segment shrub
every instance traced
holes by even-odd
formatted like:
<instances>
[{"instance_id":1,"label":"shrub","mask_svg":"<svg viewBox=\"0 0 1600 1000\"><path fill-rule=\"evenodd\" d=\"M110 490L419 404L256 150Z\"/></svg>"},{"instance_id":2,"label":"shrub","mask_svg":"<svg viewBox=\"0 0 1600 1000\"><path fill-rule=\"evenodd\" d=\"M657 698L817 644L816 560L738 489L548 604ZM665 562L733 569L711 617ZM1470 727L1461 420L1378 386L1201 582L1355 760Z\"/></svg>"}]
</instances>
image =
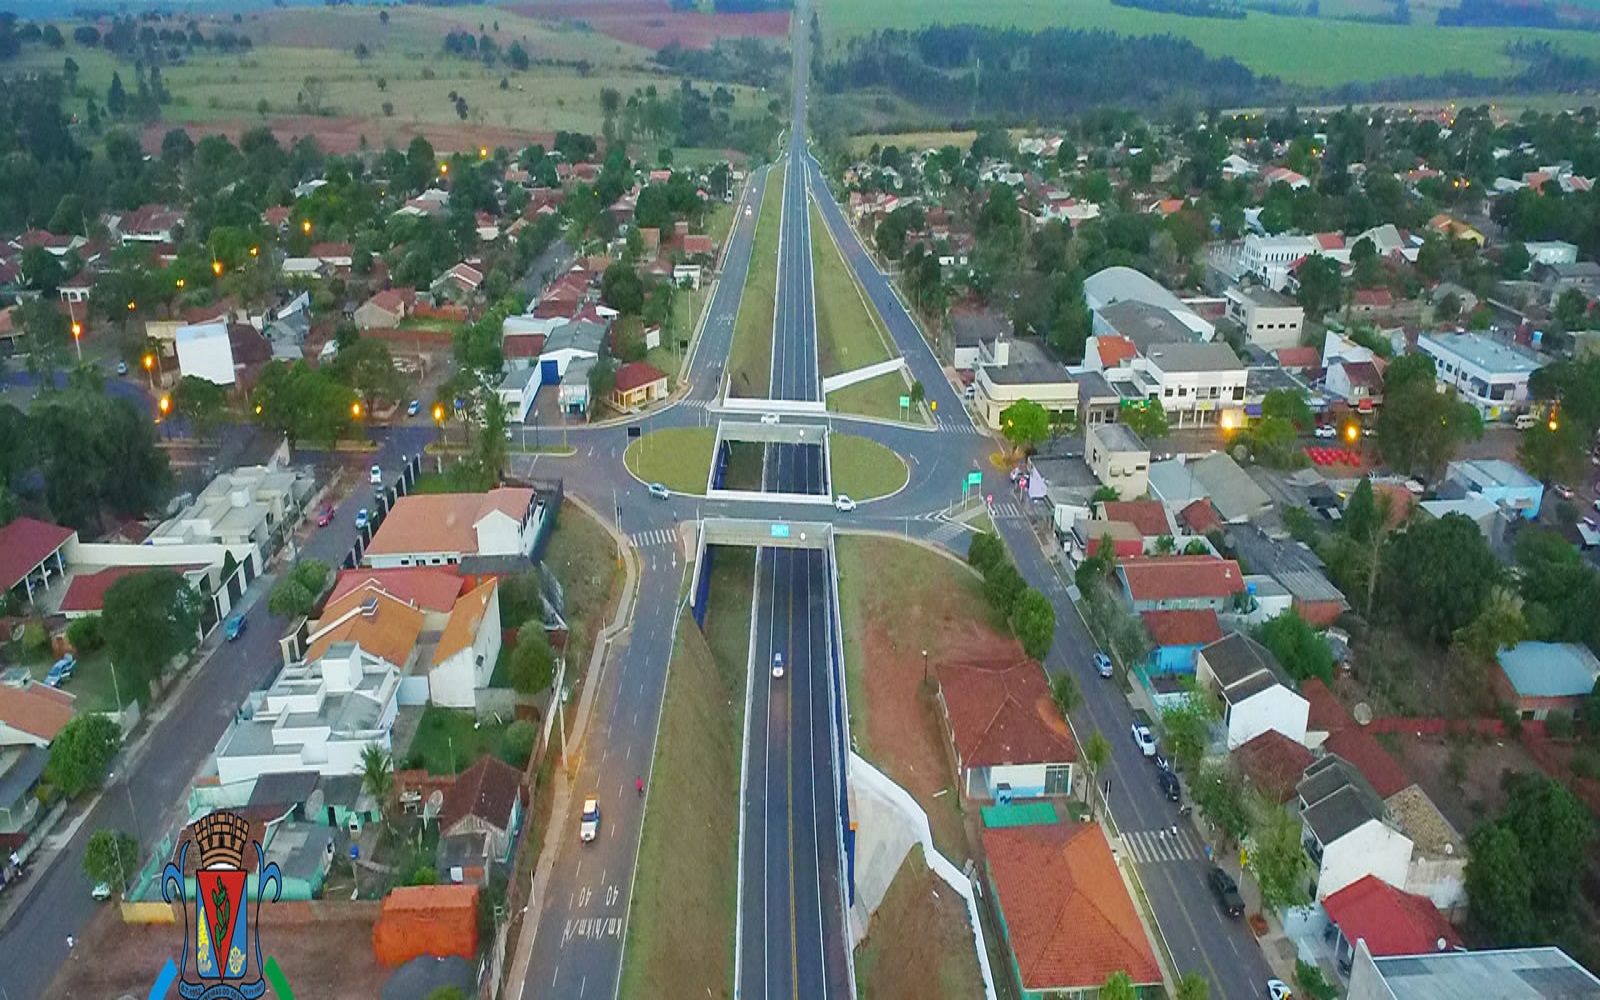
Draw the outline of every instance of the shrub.
<instances>
[{"instance_id":1,"label":"shrub","mask_svg":"<svg viewBox=\"0 0 1600 1000\"><path fill-rule=\"evenodd\" d=\"M995 534L984 531L976 533L969 544L969 549L967 559L970 566L987 576L993 568L1005 558L1004 546Z\"/></svg>"},{"instance_id":2,"label":"shrub","mask_svg":"<svg viewBox=\"0 0 1600 1000\"><path fill-rule=\"evenodd\" d=\"M538 736L538 729L534 724L526 720L518 720L510 725L502 736L502 749L501 756L510 764L519 768L525 767L529 759Z\"/></svg>"},{"instance_id":3,"label":"shrub","mask_svg":"<svg viewBox=\"0 0 1600 1000\"><path fill-rule=\"evenodd\" d=\"M990 603L1003 617L1010 618L1018 598L1026 588L1026 584L1017 569L1009 563L1001 563L985 575L984 589L986 597Z\"/></svg>"},{"instance_id":4,"label":"shrub","mask_svg":"<svg viewBox=\"0 0 1600 1000\"><path fill-rule=\"evenodd\" d=\"M38 656L47 652L50 644L50 639L48 631L43 623L35 620L27 623L24 627L21 641L24 652L30 656Z\"/></svg>"},{"instance_id":5,"label":"shrub","mask_svg":"<svg viewBox=\"0 0 1600 1000\"><path fill-rule=\"evenodd\" d=\"M86 654L98 649L103 645L104 641L101 629L101 618L97 615L91 615L71 621L66 632L67 640L79 654Z\"/></svg>"}]
</instances>

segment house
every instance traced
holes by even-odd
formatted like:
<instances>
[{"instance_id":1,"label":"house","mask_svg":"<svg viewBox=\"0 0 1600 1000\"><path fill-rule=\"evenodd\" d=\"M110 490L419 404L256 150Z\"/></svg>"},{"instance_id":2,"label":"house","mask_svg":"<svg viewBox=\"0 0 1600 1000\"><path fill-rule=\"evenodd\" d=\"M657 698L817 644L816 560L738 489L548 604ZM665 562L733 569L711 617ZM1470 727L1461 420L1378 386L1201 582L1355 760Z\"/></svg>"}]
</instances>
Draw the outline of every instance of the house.
<instances>
[{"instance_id":1,"label":"house","mask_svg":"<svg viewBox=\"0 0 1600 1000\"><path fill-rule=\"evenodd\" d=\"M1207 499L1223 522L1230 524L1244 523L1262 515L1272 508L1272 498L1225 452L1215 452L1198 461L1179 458L1153 463L1149 475L1152 496L1171 506L1184 507L1198 500Z\"/></svg>"},{"instance_id":2,"label":"house","mask_svg":"<svg viewBox=\"0 0 1600 1000\"><path fill-rule=\"evenodd\" d=\"M471 838L485 840L489 859L495 865L509 862L521 826L525 803L520 772L493 755L486 754L455 779L446 792L438 817L441 853L445 851L444 841ZM458 872L455 866L440 865L441 873L456 883L469 880L484 883L488 880L484 872L474 879L466 872Z\"/></svg>"},{"instance_id":3,"label":"house","mask_svg":"<svg viewBox=\"0 0 1600 1000\"><path fill-rule=\"evenodd\" d=\"M528 556L546 515L545 501L529 488L500 487L481 494L449 494L413 495L400 498L383 522L364 553L363 564L378 569L410 566L459 564L463 558L475 556Z\"/></svg>"},{"instance_id":4,"label":"house","mask_svg":"<svg viewBox=\"0 0 1600 1000\"><path fill-rule=\"evenodd\" d=\"M672 265L671 278L673 285L681 289L699 289L702 281L702 267L698 264L681 263Z\"/></svg>"},{"instance_id":5,"label":"house","mask_svg":"<svg viewBox=\"0 0 1600 1000\"><path fill-rule=\"evenodd\" d=\"M1270 651L1244 633L1234 633L1199 649L1195 672L1197 686L1218 693L1223 705L1222 722L1226 732L1226 745L1230 751L1269 730L1279 732L1297 742L1304 743L1309 712L1309 702L1294 690L1292 681Z\"/></svg>"},{"instance_id":6,"label":"house","mask_svg":"<svg viewBox=\"0 0 1600 1000\"><path fill-rule=\"evenodd\" d=\"M24 336L24 332L16 315L16 305L11 305L0 309L0 352L9 355L17 353L19 344Z\"/></svg>"},{"instance_id":7,"label":"house","mask_svg":"<svg viewBox=\"0 0 1600 1000\"><path fill-rule=\"evenodd\" d=\"M1465 459L1447 463L1446 482L1455 484L1469 497L1480 497L1510 515L1519 515L1526 520L1537 520L1541 508L1544 488L1541 482L1513 463L1502 459Z\"/></svg>"},{"instance_id":8,"label":"house","mask_svg":"<svg viewBox=\"0 0 1600 1000\"><path fill-rule=\"evenodd\" d=\"M1367 947L1357 944L1350 975L1347 1000L1434 1000L1473 997L1496 1000L1593 1000L1600 995L1600 979L1558 948L1549 947L1480 951L1439 951L1403 956L1377 957Z\"/></svg>"},{"instance_id":9,"label":"house","mask_svg":"<svg viewBox=\"0 0 1600 1000\"><path fill-rule=\"evenodd\" d=\"M108 215L106 219L107 228L112 238L124 245L131 243L145 243L172 244L177 242L183 231L185 217L182 211L163 204L146 204L132 211Z\"/></svg>"},{"instance_id":10,"label":"house","mask_svg":"<svg viewBox=\"0 0 1600 1000\"><path fill-rule=\"evenodd\" d=\"M1087 463L1101 483L1115 490L1120 498L1127 500L1144 495L1148 490L1149 450L1134 432L1122 423L1104 423L1088 427L1085 434Z\"/></svg>"},{"instance_id":11,"label":"house","mask_svg":"<svg viewBox=\"0 0 1600 1000\"><path fill-rule=\"evenodd\" d=\"M18 667L0 673L0 851L13 852L24 844L39 815L40 801L37 792L49 759L49 746L74 714L74 696L33 679L26 668Z\"/></svg>"},{"instance_id":12,"label":"house","mask_svg":"<svg viewBox=\"0 0 1600 1000\"><path fill-rule=\"evenodd\" d=\"M1001 311L992 309L957 308L950 311L949 321L954 347L953 367L960 371L974 370L978 365L980 355L984 346L1013 336L1013 326L1009 318Z\"/></svg>"},{"instance_id":13,"label":"house","mask_svg":"<svg viewBox=\"0 0 1600 1000\"><path fill-rule=\"evenodd\" d=\"M1297 788L1306 849L1315 867L1315 899L1322 900L1369 874L1392 886L1404 887L1413 851L1412 841L1389 823L1388 812L1382 800L1356 769L1335 754L1327 754L1308 767Z\"/></svg>"},{"instance_id":14,"label":"house","mask_svg":"<svg viewBox=\"0 0 1600 1000\"><path fill-rule=\"evenodd\" d=\"M358 329L363 330L396 327L410 314L414 305L415 293L409 289L387 289L376 294L356 309L353 318Z\"/></svg>"},{"instance_id":15,"label":"house","mask_svg":"<svg viewBox=\"0 0 1600 1000\"><path fill-rule=\"evenodd\" d=\"M1500 420L1522 410L1529 399L1529 379L1542 365L1538 360L1520 350L1476 333L1447 334L1423 333L1417 337L1417 349L1435 360L1437 382L1441 385L1454 387L1463 399L1477 407L1485 420Z\"/></svg>"},{"instance_id":16,"label":"house","mask_svg":"<svg viewBox=\"0 0 1600 1000\"><path fill-rule=\"evenodd\" d=\"M1168 312L1190 331L1195 340L1208 341L1215 336L1215 326L1150 277L1134 269L1122 266L1113 266L1101 270L1084 280L1084 300L1095 315L1094 333L1106 332L1100 319L1105 309L1119 302L1141 302Z\"/></svg>"},{"instance_id":17,"label":"house","mask_svg":"<svg viewBox=\"0 0 1600 1000\"><path fill-rule=\"evenodd\" d=\"M429 700L435 704L453 708L473 709L476 704L476 691L488 688L502 645L497 579L489 576L486 581L461 597L456 603L435 648L431 669L428 673Z\"/></svg>"},{"instance_id":18,"label":"house","mask_svg":"<svg viewBox=\"0 0 1600 1000\"><path fill-rule=\"evenodd\" d=\"M1139 355L1139 350L1132 340L1118 334L1091 335L1086 342L1084 366L1088 371L1103 372L1127 366Z\"/></svg>"},{"instance_id":19,"label":"house","mask_svg":"<svg viewBox=\"0 0 1600 1000\"><path fill-rule=\"evenodd\" d=\"M1071 794L1077 753L1069 728L1056 707L1042 668L1030 660L1004 667L988 664L944 664L937 669L939 700L956 754L957 779L966 797L996 801Z\"/></svg>"},{"instance_id":20,"label":"house","mask_svg":"<svg viewBox=\"0 0 1600 1000\"><path fill-rule=\"evenodd\" d=\"M218 385L231 386L236 382L235 364L228 324L222 321L200 324L179 326L174 334L180 372L185 376L193 376Z\"/></svg>"},{"instance_id":21,"label":"house","mask_svg":"<svg viewBox=\"0 0 1600 1000\"><path fill-rule=\"evenodd\" d=\"M495 386L495 393L505 410L507 422L513 424L524 423L537 398L538 391L542 388L539 368L535 365L514 364L508 357L506 368L499 383Z\"/></svg>"},{"instance_id":22,"label":"house","mask_svg":"<svg viewBox=\"0 0 1600 1000\"><path fill-rule=\"evenodd\" d=\"M1105 501L1100 504L1100 520L1107 522L1120 522L1133 526L1137 531L1137 536L1146 547L1161 537L1173 535L1173 527L1166 508L1158 502L1147 500Z\"/></svg>"},{"instance_id":23,"label":"house","mask_svg":"<svg viewBox=\"0 0 1600 1000\"><path fill-rule=\"evenodd\" d=\"M270 344L272 358L290 363L303 359L305 344L311 329L310 294L303 292L286 305L271 312L263 333Z\"/></svg>"},{"instance_id":24,"label":"house","mask_svg":"<svg viewBox=\"0 0 1600 1000\"><path fill-rule=\"evenodd\" d=\"M1298 190L1309 187L1310 182L1305 176L1286 167L1278 166L1272 166L1264 169L1260 175L1268 186L1280 183L1288 185L1291 189Z\"/></svg>"},{"instance_id":25,"label":"house","mask_svg":"<svg viewBox=\"0 0 1600 1000\"><path fill-rule=\"evenodd\" d=\"M1549 266L1573 264L1577 262L1578 248L1573 244L1563 241L1530 241L1523 244L1530 258L1530 266L1537 264Z\"/></svg>"},{"instance_id":26,"label":"house","mask_svg":"<svg viewBox=\"0 0 1600 1000\"><path fill-rule=\"evenodd\" d=\"M614 385L610 402L615 409L625 412L646 405L651 402L667 398L668 392L668 375L643 360L622 365L615 373Z\"/></svg>"},{"instance_id":27,"label":"house","mask_svg":"<svg viewBox=\"0 0 1600 1000\"><path fill-rule=\"evenodd\" d=\"M346 594L337 601L326 602L321 619L310 625L305 640L304 658L309 662L318 661L338 644L358 644L364 653L390 665L403 675L410 671L419 652L418 645L426 626L426 615L388 592L375 589L363 589Z\"/></svg>"},{"instance_id":28,"label":"house","mask_svg":"<svg viewBox=\"0 0 1600 1000\"><path fill-rule=\"evenodd\" d=\"M1351 311L1361 315L1368 315L1376 312L1393 308L1394 300L1392 292L1388 288L1357 289L1352 296Z\"/></svg>"},{"instance_id":29,"label":"house","mask_svg":"<svg viewBox=\"0 0 1600 1000\"><path fill-rule=\"evenodd\" d=\"M1325 383L1328 393L1361 412L1371 412L1381 403L1384 379L1375 362L1370 360L1356 361L1336 360L1326 370Z\"/></svg>"},{"instance_id":30,"label":"house","mask_svg":"<svg viewBox=\"0 0 1600 1000\"><path fill-rule=\"evenodd\" d=\"M24 516L0 527L0 593L11 593L23 597L32 605L35 591L49 586L51 579L65 572L66 564L61 551L77 538L77 531Z\"/></svg>"},{"instance_id":31,"label":"house","mask_svg":"<svg viewBox=\"0 0 1600 1000\"><path fill-rule=\"evenodd\" d=\"M460 301L475 294L483 283L484 275L479 269L466 262L462 262L455 265L436 278L429 286L429 292L438 298Z\"/></svg>"},{"instance_id":32,"label":"house","mask_svg":"<svg viewBox=\"0 0 1600 1000\"><path fill-rule=\"evenodd\" d=\"M359 568L339 570L334 586L327 599L329 606L358 590L381 591L424 613L424 629L440 630L463 591L465 579L452 570L429 567L411 567L379 570Z\"/></svg>"},{"instance_id":33,"label":"house","mask_svg":"<svg viewBox=\"0 0 1600 1000\"><path fill-rule=\"evenodd\" d=\"M1220 172L1222 177L1229 180L1241 177L1252 177L1258 173L1259 168L1256 164L1237 154L1230 154L1220 163Z\"/></svg>"},{"instance_id":34,"label":"house","mask_svg":"<svg viewBox=\"0 0 1600 1000\"><path fill-rule=\"evenodd\" d=\"M1302 336L1304 321L1304 310L1296 301L1270 288L1248 286L1229 288L1225 293L1227 318L1238 324L1243 331L1248 342L1264 350L1271 351L1297 347Z\"/></svg>"},{"instance_id":35,"label":"house","mask_svg":"<svg viewBox=\"0 0 1600 1000\"><path fill-rule=\"evenodd\" d=\"M1577 716L1583 713L1586 701L1600 679L1600 659L1582 644L1525 641L1497 653L1496 668L1491 677L1491 682L1498 698L1507 703L1525 720L1547 720L1553 713Z\"/></svg>"},{"instance_id":36,"label":"house","mask_svg":"<svg viewBox=\"0 0 1600 1000\"><path fill-rule=\"evenodd\" d=\"M1141 617L1152 639L1153 647L1148 663L1148 671L1153 674L1194 674L1199 650L1223 638L1216 611L1210 608L1185 610L1163 610L1142 612Z\"/></svg>"},{"instance_id":37,"label":"house","mask_svg":"<svg viewBox=\"0 0 1600 1000\"><path fill-rule=\"evenodd\" d=\"M1442 913L1425 897L1398 889L1371 875L1367 875L1323 899L1323 908L1336 931L1335 960L1340 972L1347 975L1352 969L1358 942L1374 957L1421 955L1461 948L1460 937Z\"/></svg>"},{"instance_id":38,"label":"house","mask_svg":"<svg viewBox=\"0 0 1600 1000\"><path fill-rule=\"evenodd\" d=\"M1061 996L1092 997L1113 972L1124 972L1141 992L1160 990L1162 972L1101 826L1082 823L1053 823L986 829L982 833L984 863L1002 933L1011 956L1014 980L1020 984L1024 1000Z\"/></svg>"},{"instance_id":39,"label":"house","mask_svg":"<svg viewBox=\"0 0 1600 1000\"><path fill-rule=\"evenodd\" d=\"M1266 235L1251 233L1246 235L1241 249L1239 265L1241 274L1247 274L1261 281L1270 289L1281 290L1287 285L1292 268L1300 261L1310 256L1327 254L1328 250L1315 236L1299 235Z\"/></svg>"},{"instance_id":40,"label":"house","mask_svg":"<svg viewBox=\"0 0 1600 1000\"><path fill-rule=\"evenodd\" d=\"M1480 230L1470 224L1455 218L1445 213L1438 213L1431 217L1426 224L1428 229L1451 240L1464 240L1473 243L1480 248L1484 246L1486 238Z\"/></svg>"},{"instance_id":41,"label":"house","mask_svg":"<svg viewBox=\"0 0 1600 1000\"><path fill-rule=\"evenodd\" d=\"M682 250L685 257L707 261L715 255L715 245L710 235L702 234L684 234L681 239Z\"/></svg>"},{"instance_id":42,"label":"house","mask_svg":"<svg viewBox=\"0 0 1600 1000\"><path fill-rule=\"evenodd\" d=\"M1244 593L1243 577L1237 562L1207 555L1128 558L1117 566L1116 573L1125 598L1136 612L1209 608L1220 613L1233 609L1237 596Z\"/></svg>"},{"instance_id":43,"label":"house","mask_svg":"<svg viewBox=\"0 0 1600 1000\"><path fill-rule=\"evenodd\" d=\"M373 929L373 951L379 962L388 967L402 966L419 956L430 956L436 961L449 956L458 956L469 961L476 961L479 947L479 888L475 885L423 885L394 887L383 900L380 915Z\"/></svg>"},{"instance_id":44,"label":"house","mask_svg":"<svg viewBox=\"0 0 1600 1000\"><path fill-rule=\"evenodd\" d=\"M151 531L144 544L155 546L209 543L230 546L250 546L263 557L271 555L297 522L315 487L309 475L270 466L238 467L217 475L195 496L194 500Z\"/></svg>"},{"instance_id":45,"label":"house","mask_svg":"<svg viewBox=\"0 0 1600 1000\"><path fill-rule=\"evenodd\" d=\"M1282 805L1297 797L1297 786L1305 770L1313 761L1312 753L1304 746L1278 731L1268 729L1230 751L1230 756L1237 771L1250 786L1273 803Z\"/></svg>"},{"instance_id":46,"label":"house","mask_svg":"<svg viewBox=\"0 0 1600 1000\"><path fill-rule=\"evenodd\" d=\"M1052 359L1043 348L1031 341L1000 339L981 348L975 375L976 405L991 429L1000 429L1003 410L1020 399L1028 399L1057 414L1076 416L1079 405L1078 385L1064 365Z\"/></svg>"},{"instance_id":47,"label":"house","mask_svg":"<svg viewBox=\"0 0 1600 1000\"><path fill-rule=\"evenodd\" d=\"M1099 556L1102 547L1109 539L1114 557L1118 562L1140 556L1146 551L1146 539L1141 530L1134 525L1123 521L1085 518L1077 518L1070 526L1070 534L1067 541L1068 551L1075 566L1085 559Z\"/></svg>"}]
</instances>

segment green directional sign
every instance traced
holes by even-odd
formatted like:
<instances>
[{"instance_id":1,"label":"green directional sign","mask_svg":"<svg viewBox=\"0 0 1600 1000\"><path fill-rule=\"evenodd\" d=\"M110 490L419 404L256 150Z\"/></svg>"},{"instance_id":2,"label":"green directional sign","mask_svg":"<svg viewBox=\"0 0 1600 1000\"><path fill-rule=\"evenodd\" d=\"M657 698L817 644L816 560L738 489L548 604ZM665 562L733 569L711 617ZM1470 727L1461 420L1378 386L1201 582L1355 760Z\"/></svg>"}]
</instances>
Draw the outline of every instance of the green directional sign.
<instances>
[{"instance_id":1,"label":"green directional sign","mask_svg":"<svg viewBox=\"0 0 1600 1000\"><path fill-rule=\"evenodd\" d=\"M981 471L972 471L967 474L966 483L967 486L981 486L982 480L982 475Z\"/></svg>"},{"instance_id":2,"label":"green directional sign","mask_svg":"<svg viewBox=\"0 0 1600 1000\"><path fill-rule=\"evenodd\" d=\"M903 409L909 409L910 405L910 397L907 395L903 395L899 397L899 406Z\"/></svg>"}]
</instances>

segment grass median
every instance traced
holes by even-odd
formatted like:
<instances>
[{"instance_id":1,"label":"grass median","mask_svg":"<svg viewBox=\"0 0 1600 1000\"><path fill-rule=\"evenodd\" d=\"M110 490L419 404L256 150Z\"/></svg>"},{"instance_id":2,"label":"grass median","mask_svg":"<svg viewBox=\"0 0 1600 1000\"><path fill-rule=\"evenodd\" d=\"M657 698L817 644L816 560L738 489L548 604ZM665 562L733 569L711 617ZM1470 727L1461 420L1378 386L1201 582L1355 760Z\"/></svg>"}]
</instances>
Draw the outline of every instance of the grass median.
<instances>
[{"instance_id":1,"label":"grass median","mask_svg":"<svg viewBox=\"0 0 1600 1000\"><path fill-rule=\"evenodd\" d=\"M983 981L966 907L960 896L928 867L921 845L914 845L901 865L878 908L873 912L867 934L855 951L856 977L862 996L882 1000L962 1000L983 994Z\"/></svg>"},{"instance_id":2,"label":"grass median","mask_svg":"<svg viewBox=\"0 0 1600 1000\"><path fill-rule=\"evenodd\" d=\"M755 550L718 547L715 555L704 635L687 615L680 623L669 674L628 927L619 998L732 996L738 875L737 844L742 732Z\"/></svg>"},{"instance_id":3,"label":"grass median","mask_svg":"<svg viewBox=\"0 0 1600 1000\"><path fill-rule=\"evenodd\" d=\"M785 165L777 165L769 172L754 236L751 255L736 319L728 366L732 395L763 399L769 392L772 362L779 240L785 171Z\"/></svg>"},{"instance_id":4,"label":"grass median","mask_svg":"<svg viewBox=\"0 0 1600 1000\"><path fill-rule=\"evenodd\" d=\"M715 427L663 428L645 435L629 444L624 455L626 469L648 483L659 482L676 492L703 496L708 481L716 433Z\"/></svg>"},{"instance_id":5,"label":"grass median","mask_svg":"<svg viewBox=\"0 0 1600 1000\"><path fill-rule=\"evenodd\" d=\"M892 494L904 486L908 480L909 472L906 462L890 448L866 438L842 434L830 434L829 442L832 482L835 493L845 494L858 501Z\"/></svg>"},{"instance_id":6,"label":"grass median","mask_svg":"<svg viewBox=\"0 0 1600 1000\"><path fill-rule=\"evenodd\" d=\"M900 408L899 401L901 397L909 397L910 391L900 371L892 371L830 392L826 395L826 407L833 412L855 414L900 422L927 425L921 407L912 407L908 410Z\"/></svg>"},{"instance_id":7,"label":"grass median","mask_svg":"<svg viewBox=\"0 0 1600 1000\"><path fill-rule=\"evenodd\" d=\"M876 314L869 306L830 232L819 208L812 202L810 209L812 255L820 370L824 378L888 360L895 355Z\"/></svg>"}]
</instances>

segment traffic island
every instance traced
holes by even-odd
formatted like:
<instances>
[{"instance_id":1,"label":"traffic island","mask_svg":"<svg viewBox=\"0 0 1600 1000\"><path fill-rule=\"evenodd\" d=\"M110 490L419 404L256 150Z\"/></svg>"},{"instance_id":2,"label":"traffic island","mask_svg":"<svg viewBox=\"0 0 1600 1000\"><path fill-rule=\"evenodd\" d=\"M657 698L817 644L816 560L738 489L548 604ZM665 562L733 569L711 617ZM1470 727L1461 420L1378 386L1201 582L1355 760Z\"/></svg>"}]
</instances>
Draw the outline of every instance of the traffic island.
<instances>
[{"instance_id":1,"label":"traffic island","mask_svg":"<svg viewBox=\"0 0 1600 1000\"><path fill-rule=\"evenodd\" d=\"M687 615L679 624L664 700L630 911L618 997L732 996L737 901L740 759L756 549L720 547L713 571L703 634Z\"/></svg>"},{"instance_id":2,"label":"traffic island","mask_svg":"<svg viewBox=\"0 0 1600 1000\"><path fill-rule=\"evenodd\" d=\"M704 495L708 481L716 435L715 427L687 427L656 430L630 442L624 454L624 463L628 471L646 483L660 483L676 493Z\"/></svg>"},{"instance_id":3,"label":"traffic island","mask_svg":"<svg viewBox=\"0 0 1600 1000\"><path fill-rule=\"evenodd\" d=\"M909 479L909 467L903 458L887 446L867 438L843 434L831 434L829 438L832 480L835 491L858 501L892 495L904 487Z\"/></svg>"}]
</instances>

